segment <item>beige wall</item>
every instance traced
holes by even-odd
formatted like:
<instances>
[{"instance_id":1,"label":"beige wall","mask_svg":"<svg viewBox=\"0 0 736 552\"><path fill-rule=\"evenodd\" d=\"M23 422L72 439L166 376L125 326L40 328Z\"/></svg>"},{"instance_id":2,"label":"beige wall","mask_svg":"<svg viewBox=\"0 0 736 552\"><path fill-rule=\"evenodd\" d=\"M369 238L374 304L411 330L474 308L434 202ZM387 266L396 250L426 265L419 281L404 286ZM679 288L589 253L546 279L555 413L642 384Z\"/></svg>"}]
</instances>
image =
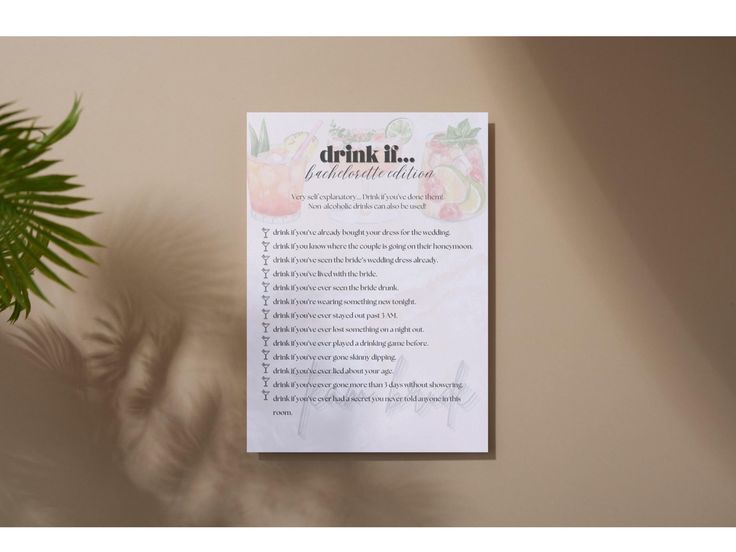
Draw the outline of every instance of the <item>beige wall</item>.
<instances>
[{"instance_id":1,"label":"beige wall","mask_svg":"<svg viewBox=\"0 0 736 552\"><path fill-rule=\"evenodd\" d=\"M736 523L736 151L736 42L732 40L312 39L4 39L0 41L0 100L15 99L50 123L61 119L76 92L84 93L84 111L79 128L56 150L66 171L76 172L103 215L81 225L111 247L87 281L75 280L76 296L49 286L57 309L40 309L75 339L86 331L112 288L128 285L198 308L186 347L178 355L182 381L203 377L231 383L226 407L235 419L241 416L243 354L238 313L244 312L245 111L487 111L496 128L497 427L495 460L375 461L279 461L240 457L210 476L227 490L209 496L206 483L175 508L165 492L154 522L254 524L629 525ZM137 489L150 490L156 486L134 459L124 464ZM214 289L227 296L225 307L210 308L201 295ZM181 243L175 240L195 227L208 236ZM140 518L111 515L107 523L142 523ZM207 517L213 503L224 510L220 518Z\"/></svg>"}]
</instances>

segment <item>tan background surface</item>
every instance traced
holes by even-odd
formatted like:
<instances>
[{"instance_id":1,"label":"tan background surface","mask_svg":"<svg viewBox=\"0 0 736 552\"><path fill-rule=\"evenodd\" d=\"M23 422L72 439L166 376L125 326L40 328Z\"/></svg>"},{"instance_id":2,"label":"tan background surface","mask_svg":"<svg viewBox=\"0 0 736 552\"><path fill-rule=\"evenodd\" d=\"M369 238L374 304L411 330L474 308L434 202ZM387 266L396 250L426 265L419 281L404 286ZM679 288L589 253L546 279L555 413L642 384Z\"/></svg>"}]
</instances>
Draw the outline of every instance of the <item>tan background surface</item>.
<instances>
[{"instance_id":1,"label":"tan background surface","mask_svg":"<svg viewBox=\"0 0 736 552\"><path fill-rule=\"evenodd\" d=\"M47 284L57 309L37 308L79 342L112 288L127 285L192 306L187 340L177 356L180 389L191 380L212 379L232 392L225 404L233 420L242 416L242 313L244 301L245 111L486 111L496 125L497 387L496 460L374 461L276 461L236 456L226 468L212 468L181 496L159 491L146 468L152 461L125 457L123 473L146 498L125 498L115 490L90 497L79 494L93 475L80 476L53 514L5 517L6 523L113 523L563 525L735 524L736 520L736 154L736 42L732 40L479 39L1 39L0 100L15 99L51 123L61 120L76 91L85 94L80 127L56 150L104 214L80 225L111 247L74 296ZM4 415L0 424L22 446L34 445L23 424ZM209 239L175 240L198 227ZM2 382L4 396L18 396L11 376ZM64 510L84 500L91 503L73 516ZM106 517L95 517L106 502L117 502ZM215 290L226 297L224 301L202 297ZM102 470L98 486L115 477ZM4 355L0 363L8 367L14 357Z\"/></svg>"}]
</instances>

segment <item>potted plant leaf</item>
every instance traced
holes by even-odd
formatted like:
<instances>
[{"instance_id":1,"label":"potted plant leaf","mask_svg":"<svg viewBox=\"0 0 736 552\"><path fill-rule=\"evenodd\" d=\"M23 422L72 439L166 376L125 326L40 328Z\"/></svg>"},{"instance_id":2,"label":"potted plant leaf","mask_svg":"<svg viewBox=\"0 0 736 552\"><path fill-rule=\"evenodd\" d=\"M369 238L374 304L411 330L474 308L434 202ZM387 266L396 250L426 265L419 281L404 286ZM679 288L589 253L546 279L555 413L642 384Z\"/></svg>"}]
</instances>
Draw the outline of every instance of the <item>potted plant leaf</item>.
<instances>
[{"instance_id":1,"label":"potted plant leaf","mask_svg":"<svg viewBox=\"0 0 736 552\"><path fill-rule=\"evenodd\" d=\"M53 129L37 126L37 118L26 116L23 110L14 109L12 102L0 105L0 311L10 310L9 321L14 323L23 313L27 317L31 310L31 294L49 302L37 282L38 273L69 289L58 269L81 274L69 261L70 257L93 263L95 261L81 248L100 245L62 221L90 216L98 213L71 207L88 199L67 193L81 186L73 182L74 176L54 173L47 170L59 161L47 159L47 155L53 146L68 135L76 126L80 113L80 100L75 98L72 108L63 122Z\"/></svg>"}]
</instances>

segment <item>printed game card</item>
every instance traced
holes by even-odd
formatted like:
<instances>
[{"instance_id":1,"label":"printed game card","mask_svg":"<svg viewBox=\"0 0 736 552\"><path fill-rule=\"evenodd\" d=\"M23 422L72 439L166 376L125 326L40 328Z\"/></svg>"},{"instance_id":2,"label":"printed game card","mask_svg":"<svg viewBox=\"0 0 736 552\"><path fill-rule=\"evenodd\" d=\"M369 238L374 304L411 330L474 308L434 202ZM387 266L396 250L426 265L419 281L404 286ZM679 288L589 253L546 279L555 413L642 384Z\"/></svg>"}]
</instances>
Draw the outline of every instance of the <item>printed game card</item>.
<instances>
[{"instance_id":1,"label":"printed game card","mask_svg":"<svg viewBox=\"0 0 736 552\"><path fill-rule=\"evenodd\" d=\"M247 121L247 452L488 452L489 442L489 232L489 158L487 113L248 113Z\"/></svg>"}]
</instances>

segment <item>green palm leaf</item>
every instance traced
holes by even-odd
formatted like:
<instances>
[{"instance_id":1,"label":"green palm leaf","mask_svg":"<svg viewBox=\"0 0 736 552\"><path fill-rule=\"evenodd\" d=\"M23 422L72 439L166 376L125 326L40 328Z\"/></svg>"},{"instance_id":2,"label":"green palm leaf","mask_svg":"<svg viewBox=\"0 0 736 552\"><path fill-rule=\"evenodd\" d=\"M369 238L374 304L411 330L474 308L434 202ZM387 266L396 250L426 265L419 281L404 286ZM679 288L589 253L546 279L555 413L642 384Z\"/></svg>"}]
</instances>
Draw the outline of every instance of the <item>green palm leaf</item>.
<instances>
[{"instance_id":1,"label":"green palm leaf","mask_svg":"<svg viewBox=\"0 0 736 552\"><path fill-rule=\"evenodd\" d=\"M61 255L67 254L90 263L95 261L79 247L92 247L100 245L80 232L53 219L70 219L87 217L98 213L71 207L88 200L82 197L65 193L81 186L72 182L73 176L45 172L59 161L44 158L54 145L68 135L76 127L80 112L80 100L76 97L71 111L60 125L50 130L36 125L36 118L23 116L23 110L14 110L11 102L0 106L0 311L10 310L9 322L15 322L23 313L27 317L31 309L31 294L49 302L34 279L39 273L65 287L72 289L58 273L60 269L77 274L81 273Z\"/></svg>"}]
</instances>

